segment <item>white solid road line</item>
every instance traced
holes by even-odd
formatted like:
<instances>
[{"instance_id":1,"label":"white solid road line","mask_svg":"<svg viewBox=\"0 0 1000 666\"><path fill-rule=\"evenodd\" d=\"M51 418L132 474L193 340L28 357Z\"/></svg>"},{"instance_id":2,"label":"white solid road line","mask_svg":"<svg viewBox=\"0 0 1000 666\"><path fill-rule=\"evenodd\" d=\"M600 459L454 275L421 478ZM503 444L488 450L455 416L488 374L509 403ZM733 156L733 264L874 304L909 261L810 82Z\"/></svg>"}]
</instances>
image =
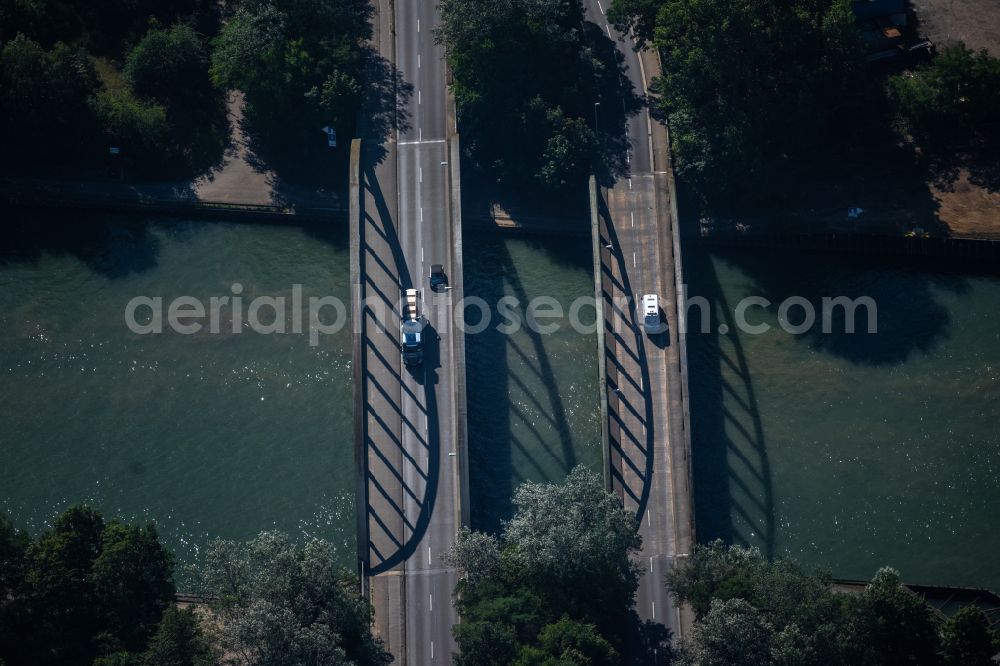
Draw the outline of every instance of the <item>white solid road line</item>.
<instances>
[{"instance_id":1,"label":"white solid road line","mask_svg":"<svg viewBox=\"0 0 1000 666\"><path fill-rule=\"evenodd\" d=\"M601 4L600 0L598 0L598 5L603 16L605 13L605 11L602 4Z\"/></svg>"},{"instance_id":2,"label":"white solid road line","mask_svg":"<svg viewBox=\"0 0 1000 666\"><path fill-rule=\"evenodd\" d=\"M404 146L427 144L437 144L446 143L446 139L432 139L426 140L419 140L399 141L397 145ZM422 137L422 128L420 131Z\"/></svg>"}]
</instances>

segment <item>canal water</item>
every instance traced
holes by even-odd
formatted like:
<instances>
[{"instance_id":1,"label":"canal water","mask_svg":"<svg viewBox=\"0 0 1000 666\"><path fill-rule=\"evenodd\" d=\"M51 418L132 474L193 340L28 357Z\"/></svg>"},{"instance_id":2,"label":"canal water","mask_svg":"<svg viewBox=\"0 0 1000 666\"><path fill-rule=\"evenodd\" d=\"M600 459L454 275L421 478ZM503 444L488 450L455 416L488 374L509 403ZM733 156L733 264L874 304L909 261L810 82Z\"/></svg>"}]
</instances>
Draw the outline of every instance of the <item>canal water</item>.
<instances>
[{"instance_id":1,"label":"canal water","mask_svg":"<svg viewBox=\"0 0 1000 666\"><path fill-rule=\"evenodd\" d=\"M758 546L770 556L791 555L808 564L827 568L839 577L870 578L881 565L894 565L908 582L1000 587L1000 537L996 516L1000 503L1000 302L1000 280L996 276L964 274L944 265L794 252L707 251L693 244L683 255L691 295L706 296L713 309L711 332L689 336L690 382L697 530L700 541L716 538ZM824 296L872 297L878 305L877 333L845 335L843 318L834 318L831 333L788 334L779 327L777 306L791 296L802 296L818 306ZM737 304L746 296L763 296L775 305L749 309L750 324L766 323L773 328L760 336L740 332L732 317ZM788 317L794 325L801 321L801 309ZM719 334L720 323L731 330Z\"/></svg>"},{"instance_id":2,"label":"canal water","mask_svg":"<svg viewBox=\"0 0 1000 666\"><path fill-rule=\"evenodd\" d=\"M593 303L593 265L590 238L515 238L502 234L479 231L464 234L465 294L468 301L478 297L489 306L488 327L480 333L466 335L471 506L472 522L475 529L495 531L512 514L511 495L524 480L561 482L572 468L581 463L600 473L602 466L596 331L579 330L570 325L569 315L574 300L589 296ZM528 309L534 301L536 311L544 310L563 315L537 321L535 328L528 325ZM480 308L469 305L465 318L471 330L484 323ZM579 323L593 326L597 315L592 307L580 309ZM502 334L496 327L514 319L524 323L514 333ZM503 318L497 306L503 298L509 299L511 315ZM550 334L541 326L555 325ZM551 298L548 305L534 299Z\"/></svg>"},{"instance_id":3,"label":"canal water","mask_svg":"<svg viewBox=\"0 0 1000 666\"><path fill-rule=\"evenodd\" d=\"M264 529L278 529L299 537L320 536L335 543L341 563L353 567L355 544L350 326L337 335L324 336L316 348L302 335L232 334L231 318L223 316L222 335L135 335L125 326L124 309L130 299L143 295L162 298L232 296L232 284L241 283L246 301L257 295L288 296L295 284L302 284L303 296L330 295L348 299L349 260L346 233L292 227L126 221L74 213L62 221L27 218L8 221L0 254L0 445L0 509L35 532L71 503L91 502L111 517L155 521L164 539L184 563L214 536L245 539Z\"/></svg>"},{"instance_id":4,"label":"canal water","mask_svg":"<svg viewBox=\"0 0 1000 666\"><path fill-rule=\"evenodd\" d=\"M122 220L75 213L63 220L12 219L0 244L0 506L20 525L39 530L68 504L86 501L127 520L155 520L168 545L187 563L212 537L247 538L267 527L334 541L341 564L352 567L355 549L350 328L323 337L315 347L302 335L136 335L124 325L124 305L135 296L228 296L239 281L246 301L256 295L287 296L300 283L304 295L348 297L349 261L346 233L307 227ZM1000 532L994 529L1000 494L1000 279L935 267L817 254L706 251L693 244L683 255L691 296L705 296L713 311L711 332L689 336L690 380L698 538L754 544L770 555L789 554L841 576L867 578L882 564L893 564L909 581L1000 587ZM490 303L491 327L467 338L470 474L473 526L493 530L511 513L511 493L523 479L560 481L575 464L601 469L596 339L565 324L549 336L524 327L509 336L496 331L499 298L512 297L522 321L533 297L550 296L566 310L575 298L593 294L589 239L523 239L467 230L465 294ZM879 306L877 335L790 335L777 328L777 304L793 294L815 301L825 296L872 296ZM750 322L773 325L763 336L741 333L732 317L737 302L749 295L766 296L775 306L751 309Z\"/></svg>"}]
</instances>

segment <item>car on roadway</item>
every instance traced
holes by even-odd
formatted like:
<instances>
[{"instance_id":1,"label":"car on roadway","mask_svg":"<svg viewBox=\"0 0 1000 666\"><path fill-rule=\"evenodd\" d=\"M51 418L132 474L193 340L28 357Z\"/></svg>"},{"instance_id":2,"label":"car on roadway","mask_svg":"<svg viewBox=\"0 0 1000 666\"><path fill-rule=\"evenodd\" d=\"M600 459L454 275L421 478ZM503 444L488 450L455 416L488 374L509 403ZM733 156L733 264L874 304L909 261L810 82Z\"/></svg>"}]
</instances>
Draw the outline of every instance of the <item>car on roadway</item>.
<instances>
[{"instance_id":1,"label":"car on roadway","mask_svg":"<svg viewBox=\"0 0 1000 666\"><path fill-rule=\"evenodd\" d=\"M437 292L445 290L448 285L448 279L441 264L434 264L431 268L429 278L431 290Z\"/></svg>"},{"instance_id":2,"label":"car on roadway","mask_svg":"<svg viewBox=\"0 0 1000 666\"><path fill-rule=\"evenodd\" d=\"M641 308L641 312L644 330L647 334L652 335L661 333L666 330L659 304L659 297L655 294L647 294L642 297Z\"/></svg>"}]
</instances>

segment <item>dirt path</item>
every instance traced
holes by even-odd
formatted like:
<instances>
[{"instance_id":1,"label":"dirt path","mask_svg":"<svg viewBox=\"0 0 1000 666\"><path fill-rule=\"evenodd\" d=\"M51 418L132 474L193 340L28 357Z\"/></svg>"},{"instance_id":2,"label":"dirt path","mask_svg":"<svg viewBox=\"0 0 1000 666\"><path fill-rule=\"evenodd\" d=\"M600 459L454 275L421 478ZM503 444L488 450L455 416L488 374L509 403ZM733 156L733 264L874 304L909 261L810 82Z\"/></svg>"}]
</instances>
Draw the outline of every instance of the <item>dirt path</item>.
<instances>
[{"instance_id":1,"label":"dirt path","mask_svg":"<svg viewBox=\"0 0 1000 666\"><path fill-rule=\"evenodd\" d=\"M227 106L231 132L231 145L226 154L221 165L208 174L193 181L192 188L195 196L198 200L223 203L236 203L254 205L271 205L274 201L274 189L275 177L273 173L255 164L248 146L248 138L242 128L244 97L241 91L231 91L228 95Z\"/></svg>"}]
</instances>

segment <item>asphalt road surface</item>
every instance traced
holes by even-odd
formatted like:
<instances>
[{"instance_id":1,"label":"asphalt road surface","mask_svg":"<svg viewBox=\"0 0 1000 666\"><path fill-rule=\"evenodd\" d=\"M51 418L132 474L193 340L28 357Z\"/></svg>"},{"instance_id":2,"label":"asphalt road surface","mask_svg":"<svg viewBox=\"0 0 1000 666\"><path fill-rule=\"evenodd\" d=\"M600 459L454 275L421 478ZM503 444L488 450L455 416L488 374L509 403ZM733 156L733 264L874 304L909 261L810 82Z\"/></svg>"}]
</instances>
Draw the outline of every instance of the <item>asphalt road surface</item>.
<instances>
[{"instance_id":1,"label":"asphalt road surface","mask_svg":"<svg viewBox=\"0 0 1000 666\"><path fill-rule=\"evenodd\" d=\"M443 48L434 43L433 29L439 20L435 2L395 3L393 16L388 3L381 3L377 35L379 51L397 69L404 84L398 97L401 108L399 126L383 137L369 136L362 154L361 296L362 304L364 435L367 453L368 557L370 594L376 610L375 626L399 664L448 664L455 648L451 627L458 621L451 597L458 576L440 560L451 547L461 524L461 488L456 431L455 377L456 333L453 312L454 291L431 292L428 281L431 264L443 264L449 277L455 273L454 241L451 229L451 145ZM400 294L410 287L420 291L420 310L425 322L423 365L409 369L402 364L399 348Z\"/></svg>"},{"instance_id":2,"label":"asphalt road surface","mask_svg":"<svg viewBox=\"0 0 1000 666\"><path fill-rule=\"evenodd\" d=\"M619 51L623 70L619 90L623 112L619 115L616 100L604 99L597 115L599 129L609 137L624 138L628 151L617 172L605 177L599 188L602 279L605 302L605 362L607 372L611 486L627 508L636 511L644 546L637 560L644 573L635 602L640 618L662 623L679 636L682 616L664 585L663 577L677 557L686 555L691 544L690 509L678 336L678 316L667 167L667 140L665 127L651 119L648 107L630 102L633 98L648 98L650 79L658 71L654 55L635 52L632 38L620 35L607 21L602 0L585 0L587 19L600 27ZM652 335L643 330L641 304L643 294L658 294L666 330Z\"/></svg>"}]
</instances>

